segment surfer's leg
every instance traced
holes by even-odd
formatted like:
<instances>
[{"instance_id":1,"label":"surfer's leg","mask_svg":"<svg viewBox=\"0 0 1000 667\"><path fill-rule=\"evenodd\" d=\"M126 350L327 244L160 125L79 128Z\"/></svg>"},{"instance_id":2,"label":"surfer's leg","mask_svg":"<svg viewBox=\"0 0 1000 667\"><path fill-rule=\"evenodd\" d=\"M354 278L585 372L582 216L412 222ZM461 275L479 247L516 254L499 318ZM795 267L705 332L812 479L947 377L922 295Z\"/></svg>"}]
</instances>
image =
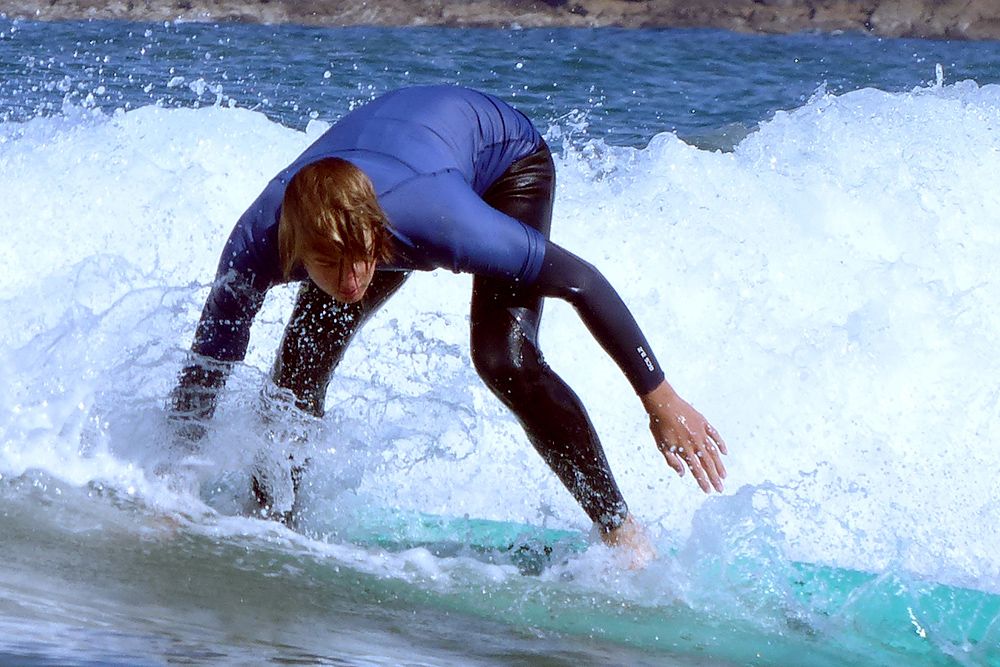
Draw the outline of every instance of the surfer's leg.
<instances>
[{"instance_id":1,"label":"surfer's leg","mask_svg":"<svg viewBox=\"0 0 1000 667\"><path fill-rule=\"evenodd\" d=\"M519 419L533 445L595 523L607 532L621 525L627 515L627 506L615 482L597 434L580 400L570 387L546 364L538 347L537 337L542 308L542 297L506 281L477 277L474 281L471 314L472 357L478 373L497 396ZM488 204L549 235L554 189L554 169L547 148L515 164L484 196Z\"/></svg>"},{"instance_id":2,"label":"surfer's leg","mask_svg":"<svg viewBox=\"0 0 1000 667\"><path fill-rule=\"evenodd\" d=\"M277 386L290 390L295 397L297 407L318 417L323 415L325 397L330 378L355 333L386 300L400 288L409 274L396 271L377 271L363 298L358 303L346 304L337 301L308 280L302 284L292 316L286 328L272 371L272 378Z\"/></svg>"},{"instance_id":3,"label":"surfer's leg","mask_svg":"<svg viewBox=\"0 0 1000 667\"><path fill-rule=\"evenodd\" d=\"M540 298L509 293L508 285L475 278L472 305L472 355L477 371L493 392L515 415L524 427L530 441L592 519L607 531L621 524L627 514L627 506L615 482L596 432L580 400L572 390L545 362L537 345L537 327L541 311Z\"/></svg>"},{"instance_id":4,"label":"surfer's leg","mask_svg":"<svg viewBox=\"0 0 1000 667\"><path fill-rule=\"evenodd\" d=\"M294 310L285 331L272 371L273 382L293 393L297 407L318 417L323 416L325 395L331 376L353 336L370 317L404 282L408 272L376 272L363 300L353 304L343 304L326 294L311 281L305 281L300 289ZM251 488L253 496L264 515L287 525L293 525L298 489L304 467L309 463L289 456L290 468L286 471L282 465L276 469L266 461L251 472Z\"/></svg>"}]
</instances>

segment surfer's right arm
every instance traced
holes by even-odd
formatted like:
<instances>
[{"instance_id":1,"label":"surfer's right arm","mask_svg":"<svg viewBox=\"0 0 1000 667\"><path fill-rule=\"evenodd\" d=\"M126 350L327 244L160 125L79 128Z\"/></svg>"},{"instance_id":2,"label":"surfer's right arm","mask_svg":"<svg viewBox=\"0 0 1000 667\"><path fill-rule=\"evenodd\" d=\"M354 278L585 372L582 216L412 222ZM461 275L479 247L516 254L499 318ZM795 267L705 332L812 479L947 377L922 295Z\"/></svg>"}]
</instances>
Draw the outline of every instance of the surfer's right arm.
<instances>
[{"instance_id":1,"label":"surfer's right arm","mask_svg":"<svg viewBox=\"0 0 1000 667\"><path fill-rule=\"evenodd\" d=\"M224 386L234 364L244 359L248 345L253 319L263 303L266 292L272 285L283 281L278 263L274 180L241 217L230 234L221 256L210 292L205 302L192 344L189 358L170 397L171 417L179 436L190 441L199 439L204 434L204 424L214 413L219 392Z\"/></svg>"},{"instance_id":2,"label":"surfer's right arm","mask_svg":"<svg viewBox=\"0 0 1000 667\"><path fill-rule=\"evenodd\" d=\"M171 395L171 419L177 428L180 436L188 440L197 440L203 435L205 422L211 418L215 410L218 394L225 385L234 363L241 361L246 355L252 322L264 299L265 291L255 286L251 275L232 270L217 275L205 304L197 327L188 361L179 376L177 384Z\"/></svg>"}]
</instances>

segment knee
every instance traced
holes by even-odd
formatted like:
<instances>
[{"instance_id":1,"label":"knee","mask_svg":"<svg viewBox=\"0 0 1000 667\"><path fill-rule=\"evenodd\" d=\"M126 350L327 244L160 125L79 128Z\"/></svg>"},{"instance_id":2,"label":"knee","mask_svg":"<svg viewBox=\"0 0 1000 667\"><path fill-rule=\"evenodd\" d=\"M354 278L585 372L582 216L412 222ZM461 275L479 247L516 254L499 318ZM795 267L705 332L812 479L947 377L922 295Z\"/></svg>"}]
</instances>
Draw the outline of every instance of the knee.
<instances>
[{"instance_id":1,"label":"knee","mask_svg":"<svg viewBox=\"0 0 1000 667\"><path fill-rule=\"evenodd\" d=\"M544 372L544 368L536 349L520 340L517 345L505 340L503 344L486 344L474 345L472 349L472 358L475 369L486 385L504 402L509 403L530 394L537 385Z\"/></svg>"},{"instance_id":2,"label":"knee","mask_svg":"<svg viewBox=\"0 0 1000 667\"><path fill-rule=\"evenodd\" d=\"M474 367L486 385L496 392L501 390L504 385L509 383L509 379L515 372L513 361L505 352L494 347L480 344L472 347L471 354Z\"/></svg>"}]
</instances>

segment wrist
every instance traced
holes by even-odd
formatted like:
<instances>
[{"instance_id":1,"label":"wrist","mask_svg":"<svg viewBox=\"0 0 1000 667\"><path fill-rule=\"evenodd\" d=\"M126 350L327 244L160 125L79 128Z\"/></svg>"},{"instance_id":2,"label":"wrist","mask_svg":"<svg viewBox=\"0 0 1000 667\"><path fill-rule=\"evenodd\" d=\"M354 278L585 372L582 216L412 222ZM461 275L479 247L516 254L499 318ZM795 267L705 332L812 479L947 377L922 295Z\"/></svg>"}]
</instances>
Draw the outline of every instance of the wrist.
<instances>
[{"instance_id":1,"label":"wrist","mask_svg":"<svg viewBox=\"0 0 1000 667\"><path fill-rule=\"evenodd\" d=\"M639 397L648 413L652 414L675 401L677 397L676 393L665 379L654 389Z\"/></svg>"}]
</instances>

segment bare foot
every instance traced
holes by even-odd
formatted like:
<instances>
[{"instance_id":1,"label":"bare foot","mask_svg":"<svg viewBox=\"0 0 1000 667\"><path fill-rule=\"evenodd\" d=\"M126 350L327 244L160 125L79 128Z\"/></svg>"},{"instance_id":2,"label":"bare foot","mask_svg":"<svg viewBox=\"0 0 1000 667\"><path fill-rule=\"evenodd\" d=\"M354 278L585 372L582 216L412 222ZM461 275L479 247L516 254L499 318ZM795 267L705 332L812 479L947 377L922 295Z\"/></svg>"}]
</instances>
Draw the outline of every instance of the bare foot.
<instances>
[{"instance_id":1,"label":"bare foot","mask_svg":"<svg viewBox=\"0 0 1000 667\"><path fill-rule=\"evenodd\" d=\"M644 569L652 560L656 559L658 555L643 526L634 519L633 515L629 514L620 526L608 532L601 532L601 537L605 544L618 550L619 554L626 559L628 569L635 570Z\"/></svg>"}]
</instances>

